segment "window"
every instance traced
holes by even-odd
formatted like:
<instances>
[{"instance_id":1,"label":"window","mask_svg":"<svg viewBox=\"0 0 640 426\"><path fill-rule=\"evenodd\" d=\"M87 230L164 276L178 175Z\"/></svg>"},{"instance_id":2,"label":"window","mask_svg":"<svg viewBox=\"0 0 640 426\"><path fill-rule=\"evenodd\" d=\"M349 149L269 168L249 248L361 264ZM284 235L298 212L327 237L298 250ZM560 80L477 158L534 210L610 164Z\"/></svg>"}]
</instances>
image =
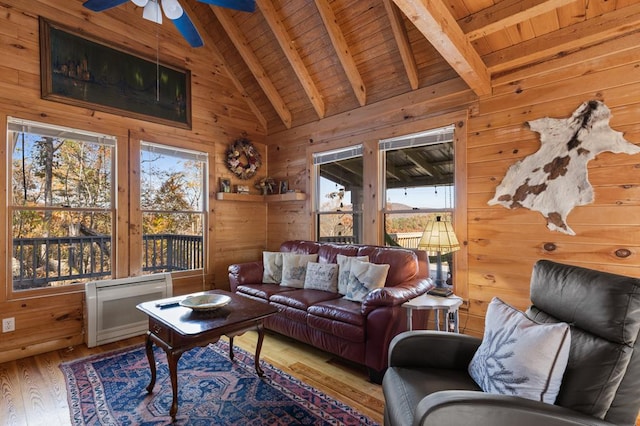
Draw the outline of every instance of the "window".
<instances>
[{"instance_id":1,"label":"window","mask_svg":"<svg viewBox=\"0 0 640 426\"><path fill-rule=\"evenodd\" d=\"M416 248L428 220L435 220L438 215L444 220L452 221L455 204L455 169L453 135L454 127L450 126L418 133L379 141L379 148L383 154L381 158L384 165L385 204L383 210L384 216L385 244L410 248ZM447 254L442 268L447 269L452 255Z\"/></svg>"},{"instance_id":2,"label":"window","mask_svg":"<svg viewBox=\"0 0 640 426\"><path fill-rule=\"evenodd\" d=\"M201 269L204 265L204 238L206 203L206 183L208 160L206 153L182 149L146 142L141 142L141 206L143 225L143 243L142 270L147 273Z\"/></svg>"},{"instance_id":3,"label":"window","mask_svg":"<svg viewBox=\"0 0 640 426\"><path fill-rule=\"evenodd\" d=\"M111 136L23 120L9 117L7 133L12 152L10 169L11 173L12 189L9 204L12 223L12 271L14 291L61 286L82 282L91 278L112 276L112 231L115 209L113 193L115 138Z\"/></svg>"},{"instance_id":4,"label":"window","mask_svg":"<svg viewBox=\"0 0 640 426\"><path fill-rule=\"evenodd\" d=\"M314 154L313 158L316 176L316 190L315 209L318 241L326 242L361 243L362 235L363 182L363 169L362 144L353 147Z\"/></svg>"}]
</instances>

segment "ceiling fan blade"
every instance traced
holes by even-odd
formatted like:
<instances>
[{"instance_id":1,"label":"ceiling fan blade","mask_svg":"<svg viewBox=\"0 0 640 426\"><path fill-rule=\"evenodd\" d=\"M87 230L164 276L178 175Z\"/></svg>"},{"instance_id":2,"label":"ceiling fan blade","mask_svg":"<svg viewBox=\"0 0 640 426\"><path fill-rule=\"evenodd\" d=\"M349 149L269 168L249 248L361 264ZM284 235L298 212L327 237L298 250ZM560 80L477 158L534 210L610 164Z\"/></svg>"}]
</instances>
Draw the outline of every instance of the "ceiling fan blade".
<instances>
[{"instance_id":1,"label":"ceiling fan blade","mask_svg":"<svg viewBox=\"0 0 640 426\"><path fill-rule=\"evenodd\" d=\"M204 3L223 7L241 11L250 12L255 12L255 0L198 0Z\"/></svg>"},{"instance_id":2,"label":"ceiling fan blade","mask_svg":"<svg viewBox=\"0 0 640 426\"><path fill-rule=\"evenodd\" d=\"M120 5L125 3L130 0L88 0L83 3L84 7L89 9L95 12L100 12Z\"/></svg>"},{"instance_id":3,"label":"ceiling fan blade","mask_svg":"<svg viewBox=\"0 0 640 426\"><path fill-rule=\"evenodd\" d=\"M197 30L193 24L191 20L185 12L179 18L172 20L172 21L178 30L192 47L200 47L204 45L203 41Z\"/></svg>"}]
</instances>

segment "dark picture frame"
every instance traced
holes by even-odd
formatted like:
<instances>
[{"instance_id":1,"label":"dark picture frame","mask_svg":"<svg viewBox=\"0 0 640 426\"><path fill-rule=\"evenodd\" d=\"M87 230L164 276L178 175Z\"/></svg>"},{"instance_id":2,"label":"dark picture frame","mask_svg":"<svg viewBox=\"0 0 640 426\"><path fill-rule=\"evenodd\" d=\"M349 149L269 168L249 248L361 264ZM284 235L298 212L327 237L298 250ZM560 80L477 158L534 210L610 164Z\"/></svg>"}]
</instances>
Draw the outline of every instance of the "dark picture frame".
<instances>
[{"instance_id":1,"label":"dark picture frame","mask_svg":"<svg viewBox=\"0 0 640 426\"><path fill-rule=\"evenodd\" d=\"M132 53L116 46L112 46L101 40L75 34L70 29L40 17L41 97L44 99L172 126L191 129L191 76L189 71L157 62Z\"/></svg>"}]
</instances>

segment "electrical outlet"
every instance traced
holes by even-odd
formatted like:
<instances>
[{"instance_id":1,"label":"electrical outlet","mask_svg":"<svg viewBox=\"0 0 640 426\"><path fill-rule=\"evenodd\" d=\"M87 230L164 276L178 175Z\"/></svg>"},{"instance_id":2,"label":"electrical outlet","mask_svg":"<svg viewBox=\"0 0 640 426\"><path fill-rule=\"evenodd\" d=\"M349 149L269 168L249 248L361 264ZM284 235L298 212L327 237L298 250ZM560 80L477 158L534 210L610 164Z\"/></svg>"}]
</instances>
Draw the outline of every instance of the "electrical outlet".
<instances>
[{"instance_id":1,"label":"electrical outlet","mask_svg":"<svg viewBox=\"0 0 640 426\"><path fill-rule=\"evenodd\" d=\"M6 318L2 319L2 331L3 333L15 331L15 318L13 317L9 317L11 318Z\"/></svg>"}]
</instances>

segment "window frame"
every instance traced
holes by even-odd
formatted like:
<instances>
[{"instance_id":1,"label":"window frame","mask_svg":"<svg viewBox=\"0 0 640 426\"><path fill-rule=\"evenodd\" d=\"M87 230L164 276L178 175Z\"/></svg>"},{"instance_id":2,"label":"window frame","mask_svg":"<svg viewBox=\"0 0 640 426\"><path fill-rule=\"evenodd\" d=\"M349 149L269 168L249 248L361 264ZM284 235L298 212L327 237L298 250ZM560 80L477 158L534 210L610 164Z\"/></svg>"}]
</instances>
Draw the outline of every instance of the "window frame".
<instances>
[{"instance_id":1,"label":"window frame","mask_svg":"<svg viewBox=\"0 0 640 426\"><path fill-rule=\"evenodd\" d=\"M6 242L5 251L7 294L8 299L18 299L28 297L67 293L80 290L84 291L84 283L100 277L79 278L79 282L70 284L22 289L15 289L13 278L12 264L14 240L13 235L13 219L15 211L52 212L59 212L63 214L95 212L99 214L105 213L110 215L110 275L104 276L104 280L115 276L117 268L117 251L116 240L118 208L118 200L117 196L118 178L117 171L118 145L117 136L43 122L8 116L4 122L7 140L5 185L7 196L7 215L3 218L6 224ZM19 126L23 132L30 129L37 129L32 133L42 136L54 137L98 144L111 147L110 181L110 207L100 207L35 206L20 206L15 203L13 197L13 149L10 145L9 133L19 131ZM55 283L57 281L46 281Z\"/></svg>"},{"instance_id":2,"label":"window frame","mask_svg":"<svg viewBox=\"0 0 640 426\"><path fill-rule=\"evenodd\" d=\"M138 140L137 161L138 178L136 183L137 191L130 196L137 201L137 212L140 225L139 237L136 243L142 249L134 251L139 255L134 259L132 255L130 268L138 274L144 275L156 273L144 271L143 241L144 235L143 223L145 214L199 214L202 219L201 236L202 240L201 267L191 269L170 271L174 276L181 275L204 274L209 260L208 234L209 178L209 151L192 149L154 141L145 138ZM142 181L143 171L141 165L143 151L145 146L150 147L149 151L155 151L167 155L177 154L203 163L201 195L202 201L200 210L156 210L142 207Z\"/></svg>"}]
</instances>

